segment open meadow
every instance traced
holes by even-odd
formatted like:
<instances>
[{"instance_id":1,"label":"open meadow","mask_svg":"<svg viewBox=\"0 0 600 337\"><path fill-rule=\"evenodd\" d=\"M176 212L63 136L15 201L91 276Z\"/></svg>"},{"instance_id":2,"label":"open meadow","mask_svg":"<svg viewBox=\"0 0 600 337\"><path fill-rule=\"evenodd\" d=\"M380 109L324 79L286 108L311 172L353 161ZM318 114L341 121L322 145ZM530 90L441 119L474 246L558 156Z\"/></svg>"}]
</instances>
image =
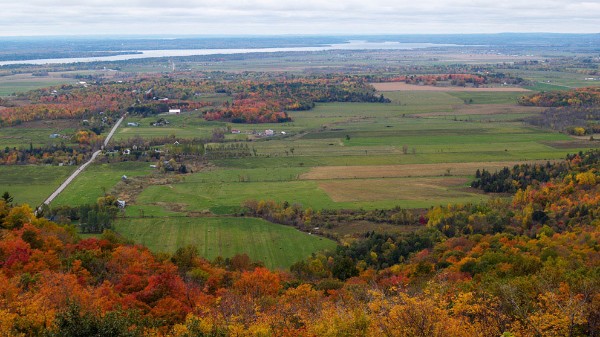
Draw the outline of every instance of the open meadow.
<instances>
[{"instance_id":1,"label":"open meadow","mask_svg":"<svg viewBox=\"0 0 600 337\"><path fill-rule=\"evenodd\" d=\"M42 166L30 165L20 166L0 166L0 193L9 192L14 198L14 202L18 204L26 203L34 207L39 205L68 177L75 168L71 166Z\"/></svg>"},{"instance_id":2,"label":"open meadow","mask_svg":"<svg viewBox=\"0 0 600 337\"><path fill-rule=\"evenodd\" d=\"M337 243L328 239L302 232L290 227L271 223L261 219L249 218L221 217L217 218L207 217L194 218L172 217L170 218L157 218L127 219L119 220L115 229L125 237L145 246L156 252L163 252L174 253L177 248L189 245L195 245L203 257L211 260L219 256L226 258L238 254L246 253L253 260L262 261L268 267L274 269L288 269L290 265L309 256L314 252L326 249L334 249Z\"/></svg>"}]
</instances>

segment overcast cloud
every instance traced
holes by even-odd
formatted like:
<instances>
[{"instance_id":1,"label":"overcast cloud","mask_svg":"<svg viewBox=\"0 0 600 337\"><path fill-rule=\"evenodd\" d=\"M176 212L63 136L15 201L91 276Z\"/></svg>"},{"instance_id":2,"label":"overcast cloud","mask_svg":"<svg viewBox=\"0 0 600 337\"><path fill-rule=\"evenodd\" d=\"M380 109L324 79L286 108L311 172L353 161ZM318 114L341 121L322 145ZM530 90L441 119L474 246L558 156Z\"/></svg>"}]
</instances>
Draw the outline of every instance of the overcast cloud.
<instances>
[{"instance_id":1,"label":"overcast cloud","mask_svg":"<svg viewBox=\"0 0 600 337\"><path fill-rule=\"evenodd\" d=\"M467 33L534 32L600 33L600 0L577 1L561 0L392 0L293 0L111 0L0 0L0 36L50 35L122 34L360 34Z\"/></svg>"}]
</instances>

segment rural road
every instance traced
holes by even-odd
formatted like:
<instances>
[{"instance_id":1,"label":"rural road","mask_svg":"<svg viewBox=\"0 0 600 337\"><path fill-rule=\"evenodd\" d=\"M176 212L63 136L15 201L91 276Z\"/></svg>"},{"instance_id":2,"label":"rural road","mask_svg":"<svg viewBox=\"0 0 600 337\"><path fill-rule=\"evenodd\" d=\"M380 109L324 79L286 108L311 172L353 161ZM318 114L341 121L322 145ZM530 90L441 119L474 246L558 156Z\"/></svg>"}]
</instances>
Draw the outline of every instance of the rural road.
<instances>
[{"instance_id":1,"label":"rural road","mask_svg":"<svg viewBox=\"0 0 600 337\"><path fill-rule=\"evenodd\" d=\"M99 150L94 152L91 158L74 171L50 196L42 203L48 205L78 176L88 165L90 165L101 152L103 150ZM112 137L119 126L125 118L126 114L124 114L115 124L107 136L103 144L103 147L106 147Z\"/></svg>"}]
</instances>

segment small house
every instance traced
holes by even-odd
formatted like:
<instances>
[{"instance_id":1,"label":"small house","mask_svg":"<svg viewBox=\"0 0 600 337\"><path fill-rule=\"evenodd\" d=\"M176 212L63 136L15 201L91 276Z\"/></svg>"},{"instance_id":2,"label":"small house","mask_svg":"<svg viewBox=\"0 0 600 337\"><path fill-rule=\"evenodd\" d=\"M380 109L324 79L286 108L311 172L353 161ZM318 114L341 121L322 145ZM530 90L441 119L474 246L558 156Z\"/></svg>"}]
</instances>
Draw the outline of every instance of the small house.
<instances>
[{"instance_id":1,"label":"small house","mask_svg":"<svg viewBox=\"0 0 600 337\"><path fill-rule=\"evenodd\" d=\"M240 134L241 132L241 131L236 129L232 129L231 132L233 134Z\"/></svg>"},{"instance_id":2,"label":"small house","mask_svg":"<svg viewBox=\"0 0 600 337\"><path fill-rule=\"evenodd\" d=\"M117 204L119 208L124 209L126 205L126 202L123 200L117 200Z\"/></svg>"},{"instance_id":3,"label":"small house","mask_svg":"<svg viewBox=\"0 0 600 337\"><path fill-rule=\"evenodd\" d=\"M60 137L60 134L54 133L50 135L50 138L54 139Z\"/></svg>"},{"instance_id":4,"label":"small house","mask_svg":"<svg viewBox=\"0 0 600 337\"><path fill-rule=\"evenodd\" d=\"M128 121L127 126L134 127L138 127L139 125L139 123L135 122L129 122Z\"/></svg>"},{"instance_id":5,"label":"small house","mask_svg":"<svg viewBox=\"0 0 600 337\"><path fill-rule=\"evenodd\" d=\"M273 136L274 134L274 130L268 129L266 130L265 130L264 134L267 136Z\"/></svg>"},{"instance_id":6,"label":"small house","mask_svg":"<svg viewBox=\"0 0 600 337\"><path fill-rule=\"evenodd\" d=\"M181 109L169 109L168 114L179 114L181 113Z\"/></svg>"}]
</instances>

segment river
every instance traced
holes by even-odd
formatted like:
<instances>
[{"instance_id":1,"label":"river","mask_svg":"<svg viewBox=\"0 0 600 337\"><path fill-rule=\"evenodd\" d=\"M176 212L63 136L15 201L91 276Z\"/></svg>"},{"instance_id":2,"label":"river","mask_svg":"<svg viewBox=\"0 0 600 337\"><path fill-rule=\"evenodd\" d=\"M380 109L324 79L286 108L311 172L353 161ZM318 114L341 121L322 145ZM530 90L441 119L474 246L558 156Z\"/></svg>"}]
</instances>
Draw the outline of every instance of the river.
<instances>
[{"instance_id":1,"label":"river","mask_svg":"<svg viewBox=\"0 0 600 337\"><path fill-rule=\"evenodd\" d=\"M0 66L4 65L27 64L41 65L48 64L62 64L84 62L113 61L119 61L137 59L161 57L174 57L204 55L259 53L292 52L308 52L334 50L383 50L387 49L400 50L407 50L438 47L460 47L460 45L448 44L418 43L382 42L376 42L358 41L354 40L346 43L307 47L268 48L220 49L184 49L162 50L148 50L130 51L137 54L124 54L112 56L71 58L42 59L10 61L4 61L0 62Z\"/></svg>"}]
</instances>

